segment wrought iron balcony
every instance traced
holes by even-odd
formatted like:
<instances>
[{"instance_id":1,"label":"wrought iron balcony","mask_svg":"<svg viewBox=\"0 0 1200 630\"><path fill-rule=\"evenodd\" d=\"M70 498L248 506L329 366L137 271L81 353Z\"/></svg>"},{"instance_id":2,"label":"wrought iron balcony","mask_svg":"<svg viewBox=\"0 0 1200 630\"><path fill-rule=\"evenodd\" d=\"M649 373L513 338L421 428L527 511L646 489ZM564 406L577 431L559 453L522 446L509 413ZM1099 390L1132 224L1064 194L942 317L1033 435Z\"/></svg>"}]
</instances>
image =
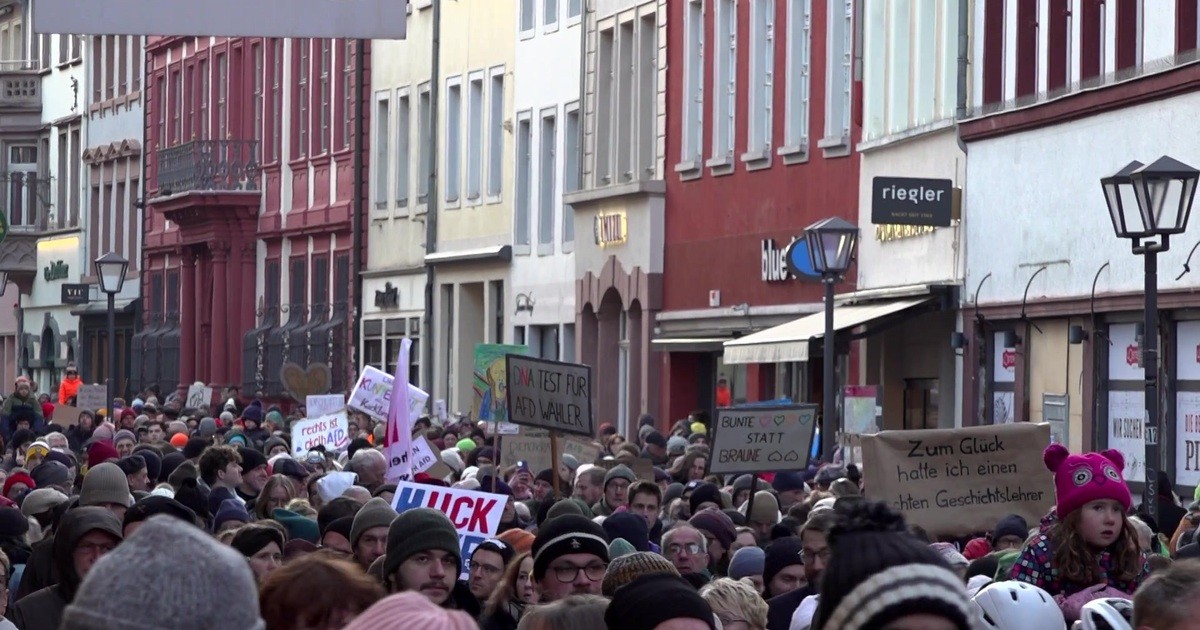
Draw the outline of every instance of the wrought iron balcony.
<instances>
[{"instance_id":1,"label":"wrought iron balcony","mask_svg":"<svg viewBox=\"0 0 1200 630\"><path fill-rule=\"evenodd\" d=\"M39 65L37 61L0 61L0 109L12 110L10 109L41 110L41 78L38 73Z\"/></svg>"},{"instance_id":2,"label":"wrought iron balcony","mask_svg":"<svg viewBox=\"0 0 1200 630\"><path fill-rule=\"evenodd\" d=\"M157 187L159 196L168 196L181 193L212 191L259 191L260 172L257 140L200 140L157 150Z\"/></svg>"}]
</instances>

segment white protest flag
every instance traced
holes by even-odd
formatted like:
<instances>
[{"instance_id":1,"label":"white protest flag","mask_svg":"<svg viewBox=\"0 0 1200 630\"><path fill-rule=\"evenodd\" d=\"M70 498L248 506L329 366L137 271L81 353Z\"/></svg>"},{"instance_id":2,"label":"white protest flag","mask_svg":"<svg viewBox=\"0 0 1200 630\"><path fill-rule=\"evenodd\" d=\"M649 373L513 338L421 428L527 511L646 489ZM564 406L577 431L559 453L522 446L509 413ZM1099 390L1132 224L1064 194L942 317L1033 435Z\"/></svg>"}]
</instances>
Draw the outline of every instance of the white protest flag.
<instances>
[{"instance_id":1,"label":"white protest flag","mask_svg":"<svg viewBox=\"0 0 1200 630\"><path fill-rule=\"evenodd\" d=\"M411 340L405 337L401 342L390 398L391 403L388 410L384 444L384 453L389 465L385 480L392 483L411 480L413 472L412 461L411 424L408 413L409 359Z\"/></svg>"}]
</instances>

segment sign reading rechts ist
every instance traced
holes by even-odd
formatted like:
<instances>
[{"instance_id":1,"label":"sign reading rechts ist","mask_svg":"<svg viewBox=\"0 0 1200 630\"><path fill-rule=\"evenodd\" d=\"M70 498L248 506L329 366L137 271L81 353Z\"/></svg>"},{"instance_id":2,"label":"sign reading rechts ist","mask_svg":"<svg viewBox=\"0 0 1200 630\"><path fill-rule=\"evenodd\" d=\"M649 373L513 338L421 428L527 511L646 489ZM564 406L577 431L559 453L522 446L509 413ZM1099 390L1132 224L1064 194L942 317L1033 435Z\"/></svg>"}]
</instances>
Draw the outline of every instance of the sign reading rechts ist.
<instances>
[{"instance_id":1,"label":"sign reading rechts ist","mask_svg":"<svg viewBox=\"0 0 1200 630\"><path fill-rule=\"evenodd\" d=\"M817 405L806 404L785 406L719 409L713 435L712 454L709 472L722 474L795 470L806 467L815 429Z\"/></svg>"},{"instance_id":2,"label":"sign reading rechts ist","mask_svg":"<svg viewBox=\"0 0 1200 630\"><path fill-rule=\"evenodd\" d=\"M392 375L371 366L365 366L362 371L359 379L345 404L346 407L360 411L377 420L386 422L393 380ZM410 422L417 420L423 414L429 397L427 393L413 385L409 384L408 391Z\"/></svg>"},{"instance_id":3,"label":"sign reading rechts ist","mask_svg":"<svg viewBox=\"0 0 1200 630\"><path fill-rule=\"evenodd\" d=\"M591 367L584 365L538 359L516 354L507 354L506 358L507 366L507 400L509 421L518 425L533 426L568 433L593 436L595 431L591 397Z\"/></svg>"},{"instance_id":4,"label":"sign reading rechts ist","mask_svg":"<svg viewBox=\"0 0 1200 630\"><path fill-rule=\"evenodd\" d=\"M292 425L291 434L292 456L302 456L315 447L322 446L328 451L337 451L348 447L350 440L348 419L345 410L336 413L297 421Z\"/></svg>"},{"instance_id":5,"label":"sign reading rechts ist","mask_svg":"<svg viewBox=\"0 0 1200 630\"><path fill-rule=\"evenodd\" d=\"M1031 524L1037 523L1055 503L1054 477L1043 464L1042 453L1051 440L1049 424L1016 423L951 429L888 431L862 436L863 473L867 497L883 501L904 513L909 523L921 526L934 535L965 535L993 528L1000 519L1009 514L1018 514Z\"/></svg>"}]
</instances>

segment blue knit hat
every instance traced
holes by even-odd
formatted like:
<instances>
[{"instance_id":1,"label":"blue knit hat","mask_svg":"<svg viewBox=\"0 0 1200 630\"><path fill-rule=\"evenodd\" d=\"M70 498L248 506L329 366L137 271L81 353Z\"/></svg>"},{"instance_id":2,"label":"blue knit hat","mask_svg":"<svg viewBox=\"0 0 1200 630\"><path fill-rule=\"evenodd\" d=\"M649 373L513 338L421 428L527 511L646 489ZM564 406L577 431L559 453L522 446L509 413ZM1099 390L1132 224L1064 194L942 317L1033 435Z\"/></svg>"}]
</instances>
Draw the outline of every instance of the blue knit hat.
<instances>
[{"instance_id":1,"label":"blue knit hat","mask_svg":"<svg viewBox=\"0 0 1200 630\"><path fill-rule=\"evenodd\" d=\"M740 548L733 555L728 568L728 576L735 580L750 576L763 574L765 565L765 552L757 546Z\"/></svg>"}]
</instances>

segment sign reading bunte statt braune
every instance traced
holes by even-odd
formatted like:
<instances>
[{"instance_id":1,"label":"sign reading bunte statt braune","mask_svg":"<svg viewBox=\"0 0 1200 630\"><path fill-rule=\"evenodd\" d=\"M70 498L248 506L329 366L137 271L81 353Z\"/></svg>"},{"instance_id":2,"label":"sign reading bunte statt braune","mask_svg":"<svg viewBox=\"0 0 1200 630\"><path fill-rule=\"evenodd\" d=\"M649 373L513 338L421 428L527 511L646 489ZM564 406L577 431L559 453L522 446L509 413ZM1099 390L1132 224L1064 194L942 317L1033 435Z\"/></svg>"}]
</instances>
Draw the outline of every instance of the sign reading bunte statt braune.
<instances>
[{"instance_id":1,"label":"sign reading bunte statt braune","mask_svg":"<svg viewBox=\"0 0 1200 630\"><path fill-rule=\"evenodd\" d=\"M708 472L716 474L751 473L802 469L806 467L815 429L816 405L803 404L785 406L718 409L712 440L712 457Z\"/></svg>"},{"instance_id":2,"label":"sign reading bunte statt braune","mask_svg":"<svg viewBox=\"0 0 1200 630\"><path fill-rule=\"evenodd\" d=\"M933 535L967 535L990 530L1006 515L1018 514L1031 524L1036 524L1053 507L1055 499L1054 477L1043 464L1042 453L1051 440L1049 424L1017 423L949 429L888 431L862 436L863 473L867 498L884 501L903 513L910 524L921 526Z\"/></svg>"}]
</instances>

